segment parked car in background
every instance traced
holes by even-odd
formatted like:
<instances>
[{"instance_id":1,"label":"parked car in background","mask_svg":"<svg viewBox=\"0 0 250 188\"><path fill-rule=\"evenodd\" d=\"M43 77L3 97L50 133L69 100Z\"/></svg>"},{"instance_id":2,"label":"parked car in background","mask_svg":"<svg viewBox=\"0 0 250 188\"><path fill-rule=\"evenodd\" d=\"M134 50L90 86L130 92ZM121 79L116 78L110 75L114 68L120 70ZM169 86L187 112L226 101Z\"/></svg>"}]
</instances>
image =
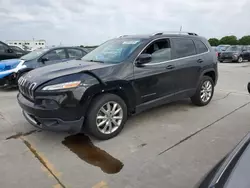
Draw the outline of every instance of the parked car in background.
<instances>
[{"instance_id":1,"label":"parked car in background","mask_svg":"<svg viewBox=\"0 0 250 188\"><path fill-rule=\"evenodd\" d=\"M245 46L238 45L234 46L230 46L225 52L222 52L219 58L219 61L222 62L226 60L229 60L233 62L238 62L240 63L244 61L245 60L250 60L250 48L249 46Z\"/></svg>"},{"instance_id":2,"label":"parked car in background","mask_svg":"<svg viewBox=\"0 0 250 188\"><path fill-rule=\"evenodd\" d=\"M217 54L218 56L218 60L222 52L226 51L230 46L231 45L220 45L216 47Z\"/></svg>"},{"instance_id":3,"label":"parked car in background","mask_svg":"<svg viewBox=\"0 0 250 188\"><path fill-rule=\"evenodd\" d=\"M226 51L228 47L229 49L230 45L220 45L216 47L218 51L223 52L221 51Z\"/></svg>"},{"instance_id":4,"label":"parked car in background","mask_svg":"<svg viewBox=\"0 0 250 188\"><path fill-rule=\"evenodd\" d=\"M249 188L250 186L250 180L249 176L250 172L250 134L248 134L248 135L244 137L240 143L227 155L202 179L200 183L198 183L197 188Z\"/></svg>"},{"instance_id":5,"label":"parked car in background","mask_svg":"<svg viewBox=\"0 0 250 188\"><path fill-rule=\"evenodd\" d=\"M139 35L116 38L101 45L89 53L80 60L73 60L68 63L53 65L34 70L21 77L18 84L19 88L18 101L23 111L24 117L33 125L42 129L61 131L79 132L84 129L97 138L105 140L114 137L122 130L127 119L128 115L139 113L147 109L172 101L184 98L190 98L195 105L204 106L210 102L213 96L215 86L217 82L217 57L206 39L193 33L177 34L158 33L154 35L149 35L141 36Z\"/></svg>"},{"instance_id":6,"label":"parked car in background","mask_svg":"<svg viewBox=\"0 0 250 188\"><path fill-rule=\"evenodd\" d=\"M12 48L14 47L11 47L4 43L0 41L0 61L3 60L8 59L19 58L24 55L28 53L27 52L15 49Z\"/></svg>"},{"instance_id":7,"label":"parked car in background","mask_svg":"<svg viewBox=\"0 0 250 188\"><path fill-rule=\"evenodd\" d=\"M216 54L216 55L218 59L219 53L217 47L212 46L211 48L213 49Z\"/></svg>"},{"instance_id":8,"label":"parked car in background","mask_svg":"<svg viewBox=\"0 0 250 188\"><path fill-rule=\"evenodd\" d=\"M16 53L21 55L22 56L27 54L32 51L25 50L17 46L10 46L11 49Z\"/></svg>"},{"instance_id":9,"label":"parked car in background","mask_svg":"<svg viewBox=\"0 0 250 188\"><path fill-rule=\"evenodd\" d=\"M12 86L17 85L17 81L19 77L28 72L34 69L45 66L63 62L68 61L73 59L77 59L81 58L88 53L81 48L77 47L58 47L56 48L50 48L38 49L27 54L23 56L19 59L12 59L0 61L0 86Z\"/></svg>"}]
</instances>

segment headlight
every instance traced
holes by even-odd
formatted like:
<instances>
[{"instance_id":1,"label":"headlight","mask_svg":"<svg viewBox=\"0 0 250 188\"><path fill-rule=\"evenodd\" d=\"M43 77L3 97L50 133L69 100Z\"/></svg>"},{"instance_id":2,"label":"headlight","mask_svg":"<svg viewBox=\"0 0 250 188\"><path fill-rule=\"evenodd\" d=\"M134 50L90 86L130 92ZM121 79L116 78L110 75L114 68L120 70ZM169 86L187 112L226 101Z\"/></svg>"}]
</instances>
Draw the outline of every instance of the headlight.
<instances>
[{"instance_id":1,"label":"headlight","mask_svg":"<svg viewBox=\"0 0 250 188\"><path fill-rule=\"evenodd\" d=\"M72 81L74 82L69 82L58 84L46 86L41 90L48 91L54 90L69 89L78 87L81 83L81 81Z\"/></svg>"}]
</instances>

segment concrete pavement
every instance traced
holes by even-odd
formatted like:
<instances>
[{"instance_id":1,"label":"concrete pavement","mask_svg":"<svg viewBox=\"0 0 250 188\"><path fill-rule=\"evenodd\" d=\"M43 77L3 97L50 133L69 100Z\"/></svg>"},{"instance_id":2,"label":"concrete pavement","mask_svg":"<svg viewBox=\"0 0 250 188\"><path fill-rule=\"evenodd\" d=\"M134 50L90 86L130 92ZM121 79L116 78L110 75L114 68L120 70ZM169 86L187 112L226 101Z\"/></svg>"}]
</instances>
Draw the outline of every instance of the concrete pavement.
<instances>
[{"instance_id":1,"label":"concrete pavement","mask_svg":"<svg viewBox=\"0 0 250 188\"><path fill-rule=\"evenodd\" d=\"M250 76L250 63L241 64L219 64L219 80L213 100L207 107L197 107L192 105L189 100L185 100L158 107L133 117L129 119L122 133L115 138L107 141L99 141L92 138L79 143L76 147L81 151L84 158L74 153L75 148L70 148L63 142L68 135L63 133L41 132L33 132L34 128L25 121L15 99L17 91L0 91L0 163L2 167L0 171L0 178L0 184L7 188L13 187L17 184L21 187L55 187L86 188L91 187L134 188L161 187L180 188L193 187L202 176L228 152L233 148L250 129L250 118L248 114L250 109L250 97L246 90L246 85ZM118 166L119 170L110 170L110 166ZM87 154L91 154L95 160L87 158ZM15 135L11 140L5 138ZM111 165L102 166L107 163Z\"/></svg>"}]
</instances>

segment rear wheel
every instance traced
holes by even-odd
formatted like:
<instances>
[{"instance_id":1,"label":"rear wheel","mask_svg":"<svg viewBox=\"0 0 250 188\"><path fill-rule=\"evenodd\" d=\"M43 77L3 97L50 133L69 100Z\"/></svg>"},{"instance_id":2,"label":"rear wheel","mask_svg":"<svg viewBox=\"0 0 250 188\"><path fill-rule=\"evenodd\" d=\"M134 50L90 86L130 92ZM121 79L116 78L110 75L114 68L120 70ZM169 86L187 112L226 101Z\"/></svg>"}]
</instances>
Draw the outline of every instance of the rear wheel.
<instances>
[{"instance_id":1,"label":"rear wheel","mask_svg":"<svg viewBox=\"0 0 250 188\"><path fill-rule=\"evenodd\" d=\"M114 137L120 133L123 128L125 123L127 119L127 107L125 103L119 96L112 94L104 94L94 98L93 102L92 102L86 118L86 125L87 131L88 131L95 137L101 140L106 140Z\"/></svg>"},{"instance_id":2,"label":"rear wheel","mask_svg":"<svg viewBox=\"0 0 250 188\"><path fill-rule=\"evenodd\" d=\"M214 83L211 77L207 76L203 76L198 87L194 96L190 98L193 103L194 104L198 106L204 106L208 104L211 100L213 96L214 90Z\"/></svg>"}]
</instances>

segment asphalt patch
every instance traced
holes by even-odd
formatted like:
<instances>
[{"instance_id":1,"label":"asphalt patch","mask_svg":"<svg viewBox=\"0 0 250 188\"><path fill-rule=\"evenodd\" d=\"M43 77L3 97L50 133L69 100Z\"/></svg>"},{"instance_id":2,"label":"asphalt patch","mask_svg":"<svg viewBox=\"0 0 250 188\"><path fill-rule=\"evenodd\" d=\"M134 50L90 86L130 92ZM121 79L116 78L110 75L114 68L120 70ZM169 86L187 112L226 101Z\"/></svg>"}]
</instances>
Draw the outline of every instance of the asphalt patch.
<instances>
[{"instance_id":1,"label":"asphalt patch","mask_svg":"<svg viewBox=\"0 0 250 188\"><path fill-rule=\"evenodd\" d=\"M65 138L62 142L62 144L72 151L74 153L82 160L94 166L100 167L102 171L108 174L115 174L120 172L124 165L121 161L115 158L109 154L105 151L99 148L94 145L89 137L82 133L79 134L73 135L72 135Z\"/></svg>"}]
</instances>

